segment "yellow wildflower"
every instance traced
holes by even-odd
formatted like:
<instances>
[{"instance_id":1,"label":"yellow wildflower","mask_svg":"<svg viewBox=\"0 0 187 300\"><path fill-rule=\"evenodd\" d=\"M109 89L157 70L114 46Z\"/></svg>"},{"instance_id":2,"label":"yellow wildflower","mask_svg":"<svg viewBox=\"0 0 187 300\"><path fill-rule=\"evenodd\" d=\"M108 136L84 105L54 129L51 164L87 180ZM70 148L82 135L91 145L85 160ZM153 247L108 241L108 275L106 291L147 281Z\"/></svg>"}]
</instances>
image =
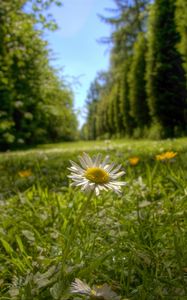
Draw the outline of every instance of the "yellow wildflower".
<instances>
[{"instance_id":1,"label":"yellow wildflower","mask_svg":"<svg viewBox=\"0 0 187 300\"><path fill-rule=\"evenodd\" d=\"M28 177L32 175L32 171L29 169L27 170L23 170L18 172L19 176L22 177Z\"/></svg>"},{"instance_id":2,"label":"yellow wildflower","mask_svg":"<svg viewBox=\"0 0 187 300\"><path fill-rule=\"evenodd\" d=\"M134 166L138 164L140 160L140 158L135 156L136 157L133 157L129 158L129 161L132 166Z\"/></svg>"},{"instance_id":3,"label":"yellow wildflower","mask_svg":"<svg viewBox=\"0 0 187 300\"><path fill-rule=\"evenodd\" d=\"M160 160L160 161L173 159L175 156L176 158L177 152L169 151L166 152L158 155L156 155L156 160Z\"/></svg>"}]
</instances>

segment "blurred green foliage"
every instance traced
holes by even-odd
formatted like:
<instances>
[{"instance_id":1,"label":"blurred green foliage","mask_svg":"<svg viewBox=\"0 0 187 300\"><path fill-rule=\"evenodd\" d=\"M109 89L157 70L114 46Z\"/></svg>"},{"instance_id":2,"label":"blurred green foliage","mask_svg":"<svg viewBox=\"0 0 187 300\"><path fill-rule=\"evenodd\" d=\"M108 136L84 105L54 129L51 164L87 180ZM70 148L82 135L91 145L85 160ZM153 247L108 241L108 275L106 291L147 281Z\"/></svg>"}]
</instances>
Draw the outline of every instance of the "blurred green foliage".
<instances>
[{"instance_id":1,"label":"blurred green foliage","mask_svg":"<svg viewBox=\"0 0 187 300\"><path fill-rule=\"evenodd\" d=\"M1 101L0 116L0 143L1 149L9 149L17 147L26 146L44 142L54 141L71 140L75 138L76 134L77 121L73 109L73 95L69 87L59 77L57 71L52 68L49 63L50 55L47 42L42 38L43 32L42 27L52 29L54 22L45 14L45 10L53 3L59 1L24 1L16 0L10 1L2 0L0 3L0 38L1 42L0 47L0 97Z\"/></svg>"}]
</instances>

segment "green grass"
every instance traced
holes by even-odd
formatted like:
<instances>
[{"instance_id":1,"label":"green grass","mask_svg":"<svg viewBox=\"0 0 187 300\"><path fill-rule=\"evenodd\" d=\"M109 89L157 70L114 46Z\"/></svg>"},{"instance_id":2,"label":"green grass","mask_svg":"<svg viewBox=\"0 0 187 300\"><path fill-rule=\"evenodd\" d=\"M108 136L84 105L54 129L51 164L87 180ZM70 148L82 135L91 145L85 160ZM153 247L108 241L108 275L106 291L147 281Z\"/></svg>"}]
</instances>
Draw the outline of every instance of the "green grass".
<instances>
[{"instance_id":1,"label":"green grass","mask_svg":"<svg viewBox=\"0 0 187 300\"><path fill-rule=\"evenodd\" d=\"M69 286L76 277L91 285L100 285L107 283L122 299L149 300L183 300L187 299L187 163L187 138L155 142L145 140L137 141L125 140L69 143L41 146L37 149L0 154L0 299L30 300L69 299L87 299L82 296L73 296L69 294ZM111 192L104 192L101 196L93 198L85 212L81 216L81 208L87 199L86 195L69 186L68 173L69 159L79 162L77 156L85 151L92 155L100 152L104 155L109 154L111 158L116 164L121 163L126 172L123 179L128 183L120 197ZM176 159L166 162L155 161L155 155L169 150L178 151ZM140 162L134 167L129 164L128 159L131 155L140 157ZM30 170L32 174L27 177L20 177L19 172L24 170Z\"/></svg>"}]
</instances>

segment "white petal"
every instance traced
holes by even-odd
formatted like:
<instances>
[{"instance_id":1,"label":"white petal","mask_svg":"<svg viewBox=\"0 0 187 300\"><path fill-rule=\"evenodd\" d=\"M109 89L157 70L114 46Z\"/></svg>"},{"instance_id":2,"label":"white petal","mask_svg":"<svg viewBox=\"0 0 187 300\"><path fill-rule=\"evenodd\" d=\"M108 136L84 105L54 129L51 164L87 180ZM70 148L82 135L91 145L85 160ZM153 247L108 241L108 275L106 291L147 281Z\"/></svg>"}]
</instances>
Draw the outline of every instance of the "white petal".
<instances>
[{"instance_id":1,"label":"white petal","mask_svg":"<svg viewBox=\"0 0 187 300\"><path fill-rule=\"evenodd\" d=\"M123 186L127 184L126 182L120 181L111 181L110 184L114 186Z\"/></svg>"},{"instance_id":2,"label":"white petal","mask_svg":"<svg viewBox=\"0 0 187 300\"><path fill-rule=\"evenodd\" d=\"M76 278L74 282L71 285L70 289L70 293L76 293L86 295L90 295L91 291L91 288L85 283L77 278Z\"/></svg>"},{"instance_id":3,"label":"white petal","mask_svg":"<svg viewBox=\"0 0 187 300\"><path fill-rule=\"evenodd\" d=\"M127 182L117 182L118 185L125 186L127 185Z\"/></svg>"},{"instance_id":4,"label":"white petal","mask_svg":"<svg viewBox=\"0 0 187 300\"><path fill-rule=\"evenodd\" d=\"M120 172L116 174L113 174L112 177L114 179L116 179L124 175L126 173L123 171Z\"/></svg>"},{"instance_id":5,"label":"white petal","mask_svg":"<svg viewBox=\"0 0 187 300\"><path fill-rule=\"evenodd\" d=\"M101 162L102 155L101 154L97 154L93 162L94 166L99 167Z\"/></svg>"},{"instance_id":6,"label":"white petal","mask_svg":"<svg viewBox=\"0 0 187 300\"><path fill-rule=\"evenodd\" d=\"M81 181L84 181L84 178L80 177L75 177L74 175L71 179L75 181L79 181L77 182Z\"/></svg>"},{"instance_id":7,"label":"white petal","mask_svg":"<svg viewBox=\"0 0 187 300\"><path fill-rule=\"evenodd\" d=\"M102 168L107 165L107 164L109 160L109 156L107 155L104 160L100 165L101 169Z\"/></svg>"},{"instance_id":8,"label":"white petal","mask_svg":"<svg viewBox=\"0 0 187 300\"><path fill-rule=\"evenodd\" d=\"M82 179L83 178L82 175L77 174L73 173L70 174L72 175L67 175L67 177L72 178Z\"/></svg>"},{"instance_id":9,"label":"white petal","mask_svg":"<svg viewBox=\"0 0 187 300\"><path fill-rule=\"evenodd\" d=\"M119 165L114 169L111 171L111 174L114 174L118 172L122 166L121 164Z\"/></svg>"},{"instance_id":10,"label":"white petal","mask_svg":"<svg viewBox=\"0 0 187 300\"><path fill-rule=\"evenodd\" d=\"M95 188L96 197L97 196L100 194L100 190L98 184Z\"/></svg>"},{"instance_id":11,"label":"white petal","mask_svg":"<svg viewBox=\"0 0 187 300\"><path fill-rule=\"evenodd\" d=\"M100 190L104 190L107 191L107 187L106 189L105 185L100 185Z\"/></svg>"},{"instance_id":12,"label":"white petal","mask_svg":"<svg viewBox=\"0 0 187 300\"><path fill-rule=\"evenodd\" d=\"M76 182L75 185L78 186L82 186L83 184L83 186L87 183L83 181L79 182Z\"/></svg>"},{"instance_id":13,"label":"white petal","mask_svg":"<svg viewBox=\"0 0 187 300\"><path fill-rule=\"evenodd\" d=\"M113 187L110 183L107 183L103 185L109 189L113 189Z\"/></svg>"},{"instance_id":14,"label":"white petal","mask_svg":"<svg viewBox=\"0 0 187 300\"><path fill-rule=\"evenodd\" d=\"M113 164L107 165L108 166L104 167L104 170L108 172L108 173L112 170L115 165L115 163L111 163Z\"/></svg>"},{"instance_id":15,"label":"white petal","mask_svg":"<svg viewBox=\"0 0 187 300\"><path fill-rule=\"evenodd\" d=\"M74 162L70 160L70 161L72 165L72 167L74 167L83 172L86 171L79 166L79 165Z\"/></svg>"},{"instance_id":16,"label":"white petal","mask_svg":"<svg viewBox=\"0 0 187 300\"><path fill-rule=\"evenodd\" d=\"M77 182L73 182L69 185L72 186L77 186Z\"/></svg>"},{"instance_id":17,"label":"white petal","mask_svg":"<svg viewBox=\"0 0 187 300\"><path fill-rule=\"evenodd\" d=\"M86 169L89 167L83 157L79 156L78 157L80 162L83 168Z\"/></svg>"},{"instance_id":18,"label":"white petal","mask_svg":"<svg viewBox=\"0 0 187 300\"><path fill-rule=\"evenodd\" d=\"M79 169L75 167L71 166L73 167L69 167L68 170L70 170L72 172L79 173L80 174L84 174L85 172L86 171L80 168Z\"/></svg>"},{"instance_id":19,"label":"white petal","mask_svg":"<svg viewBox=\"0 0 187 300\"><path fill-rule=\"evenodd\" d=\"M88 192L92 190L93 189L93 185L91 185L88 183L87 182L84 186L83 188L82 186L82 190L85 190L83 191Z\"/></svg>"},{"instance_id":20,"label":"white petal","mask_svg":"<svg viewBox=\"0 0 187 300\"><path fill-rule=\"evenodd\" d=\"M84 152L83 154L83 158L88 166L88 167L92 167L93 166L93 162L89 155L88 154Z\"/></svg>"},{"instance_id":21,"label":"white petal","mask_svg":"<svg viewBox=\"0 0 187 300\"><path fill-rule=\"evenodd\" d=\"M94 189L94 185L92 185L88 182L87 181L81 189L83 191L88 192Z\"/></svg>"}]
</instances>

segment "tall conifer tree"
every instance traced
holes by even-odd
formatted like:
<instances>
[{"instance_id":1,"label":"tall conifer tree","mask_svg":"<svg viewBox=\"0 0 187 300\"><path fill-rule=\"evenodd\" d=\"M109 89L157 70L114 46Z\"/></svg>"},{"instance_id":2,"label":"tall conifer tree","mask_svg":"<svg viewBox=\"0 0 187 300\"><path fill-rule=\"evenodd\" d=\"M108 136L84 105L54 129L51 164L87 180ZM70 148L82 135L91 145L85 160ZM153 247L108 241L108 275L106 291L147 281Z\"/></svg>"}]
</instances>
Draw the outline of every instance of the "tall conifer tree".
<instances>
[{"instance_id":1,"label":"tall conifer tree","mask_svg":"<svg viewBox=\"0 0 187 300\"><path fill-rule=\"evenodd\" d=\"M186 123L185 117L186 101L186 90L185 73L182 64L182 59L180 54L177 49L177 44L179 43L180 37L176 29L175 18L175 0L156 0L152 8L149 31L148 36L149 44L147 60L147 91L149 99L149 106L154 122L159 123L163 130L162 132L163 136L174 136L177 129L184 132Z\"/></svg>"},{"instance_id":2,"label":"tall conifer tree","mask_svg":"<svg viewBox=\"0 0 187 300\"><path fill-rule=\"evenodd\" d=\"M181 53L183 57L184 62L184 66L186 73L186 78L187 76L187 0L177 0L176 5L176 17L177 25L180 35L181 38L179 44L179 50Z\"/></svg>"},{"instance_id":3,"label":"tall conifer tree","mask_svg":"<svg viewBox=\"0 0 187 300\"><path fill-rule=\"evenodd\" d=\"M129 76L129 91L130 111L132 116L135 120L137 127L142 128L147 125L149 124L149 118L150 120L148 106L146 96L146 92L145 88L146 84L145 77L145 67L146 69L145 54L147 49L146 42L145 38L143 33L139 33L137 40L134 45L134 49L133 53L132 62L130 67Z\"/></svg>"},{"instance_id":4,"label":"tall conifer tree","mask_svg":"<svg viewBox=\"0 0 187 300\"><path fill-rule=\"evenodd\" d=\"M133 46L139 32L143 32L146 28L145 23L147 16L147 5L151 0L134 0L130 1L122 0L114 0L117 8L116 11L116 16L109 18L104 18L105 21L114 26L114 30L111 36L111 40L113 44L113 47L111 53L111 65L110 69L115 82L119 82L119 95L118 99L116 98L114 110L109 110L114 112L114 113L120 110L120 114L118 116L121 120L117 123L120 124L119 132L123 134L131 135L133 130L134 124L132 117L130 114L129 91L128 75L130 64L131 59L133 54ZM117 119L116 115L115 117L116 121Z\"/></svg>"}]
</instances>

